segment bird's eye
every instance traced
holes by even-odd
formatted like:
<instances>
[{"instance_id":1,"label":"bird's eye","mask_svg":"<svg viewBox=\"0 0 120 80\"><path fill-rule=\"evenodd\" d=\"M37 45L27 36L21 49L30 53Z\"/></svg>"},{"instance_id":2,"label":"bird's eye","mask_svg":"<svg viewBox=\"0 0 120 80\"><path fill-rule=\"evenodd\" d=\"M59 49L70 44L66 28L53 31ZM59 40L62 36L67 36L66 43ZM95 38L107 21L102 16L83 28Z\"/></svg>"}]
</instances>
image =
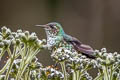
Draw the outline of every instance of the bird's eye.
<instances>
[{"instance_id":1,"label":"bird's eye","mask_svg":"<svg viewBox=\"0 0 120 80\"><path fill-rule=\"evenodd\" d=\"M52 25L50 25L50 28L54 29L54 26Z\"/></svg>"}]
</instances>

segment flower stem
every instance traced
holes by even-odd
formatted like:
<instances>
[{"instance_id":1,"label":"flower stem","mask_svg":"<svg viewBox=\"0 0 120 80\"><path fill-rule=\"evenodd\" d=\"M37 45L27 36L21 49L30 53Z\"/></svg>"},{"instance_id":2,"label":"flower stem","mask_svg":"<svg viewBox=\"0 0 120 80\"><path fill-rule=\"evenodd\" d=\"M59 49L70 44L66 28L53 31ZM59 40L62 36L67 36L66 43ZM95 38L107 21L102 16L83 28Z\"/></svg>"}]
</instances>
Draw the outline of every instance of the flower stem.
<instances>
[{"instance_id":1,"label":"flower stem","mask_svg":"<svg viewBox=\"0 0 120 80\"><path fill-rule=\"evenodd\" d=\"M14 59L15 59L16 47L15 45L13 55L11 55L10 63L7 73L6 71L6 75L5 80L8 80L10 71L11 71L13 64ZM8 53L12 54L11 53L11 52L9 48L8 49Z\"/></svg>"},{"instance_id":2,"label":"flower stem","mask_svg":"<svg viewBox=\"0 0 120 80\"><path fill-rule=\"evenodd\" d=\"M76 77L77 79L75 80L79 80L80 76L80 72L78 71L76 71Z\"/></svg>"},{"instance_id":3,"label":"flower stem","mask_svg":"<svg viewBox=\"0 0 120 80\"><path fill-rule=\"evenodd\" d=\"M2 49L1 53L0 54L0 61L1 59L4 54L6 50Z\"/></svg>"},{"instance_id":4,"label":"flower stem","mask_svg":"<svg viewBox=\"0 0 120 80\"><path fill-rule=\"evenodd\" d=\"M33 52L32 50L31 52L29 48L28 51L29 49L28 53L29 51L28 55L25 56L26 58L23 57L22 61L20 65L20 67L17 74L16 79L17 80L19 80L22 76L26 69L28 65L32 60L34 57L40 50L37 50ZM27 50L26 52L27 49L27 47L24 51L26 55ZM32 55L29 55L30 54Z\"/></svg>"},{"instance_id":5,"label":"flower stem","mask_svg":"<svg viewBox=\"0 0 120 80\"><path fill-rule=\"evenodd\" d=\"M109 80L107 69L109 67L103 66L104 78L104 80Z\"/></svg>"},{"instance_id":6,"label":"flower stem","mask_svg":"<svg viewBox=\"0 0 120 80\"><path fill-rule=\"evenodd\" d=\"M8 59L6 64L5 65L0 71L0 75L3 74L10 63L11 59Z\"/></svg>"},{"instance_id":7,"label":"flower stem","mask_svg":"<svg viewBox=\"0 0 120 80\"><path fill-rule=\"evenodd\" d=\"M113 70L113 65L111 65L110 68L110 80L113 80L113 71L112 68Z\"/></svg>"},{"instance_id":8,"label":"flower stem","mask_svg":"<svg viewBox=\"0 0 120 80\"><path fill-rule=\"evenodd\" d=\"M104 73L100 74L93 80L104 80L102 79L104 75L102 74Z\"/></svg>"},{"instance_id":9,"label":"flower stem","mask_svg":"<svg viewBox=\"0 0 120 80\"><path fill-rule=\"evenodd\" d=\"M73 72L72 80L76 80L76 72Z\"/></svg>"},{"instance_id":10,"label":"flower stem","mask_svg":"<svg viewBox=\"0 0 120 80\"><path fill-rule=\"evenodd\" d=\"M61 62L60 64L61 64L62 71L64 75L64 80L67 80L67 74L65 66L65 62Z\"/></svg>"}]
</instances>

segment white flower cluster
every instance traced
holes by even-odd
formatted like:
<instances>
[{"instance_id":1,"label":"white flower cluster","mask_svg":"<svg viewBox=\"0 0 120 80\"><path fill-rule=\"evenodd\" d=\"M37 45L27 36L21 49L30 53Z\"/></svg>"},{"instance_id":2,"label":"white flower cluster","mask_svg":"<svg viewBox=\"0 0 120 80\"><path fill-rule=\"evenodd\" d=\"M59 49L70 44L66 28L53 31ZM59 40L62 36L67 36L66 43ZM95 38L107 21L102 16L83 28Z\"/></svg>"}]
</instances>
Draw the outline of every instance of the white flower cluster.
<instances>
[{"instance_id":1,"label":"white flower cluster","mask_svg":"<svg viewBox=\"0 0 120 80\"><path fill-rule=\"evenodd\" d=\"M61 47L61 46L55 50L54 49L54 53L50 56L56 61L60 63L63 62L67 63L64 65L66 65L67 73L72 74L70 73L74 74L76 70L77 72L78 70L81 74L82 72L81 78L82 80L82 77L85 77L87 80L88 78L92 79L91 75L90 77L87 77L83 74L87 73L88 68L89 69L96 68L96 67L98 68L100 72L99 75L103 73L104 73L104 77L105 76L107 75L105 73L107 72L103 72L107 70L108 72L106 73L110 73L109 75L112 74L114 78L115 75L118 79L120 75L120 54L116 52L112 53L108 53L106 49L107 48L102 48L101 51L97 50L95 50L95 53L94 53L96 57L95 59L90 59L85 56L81 54L79 54L73 49L69 49L64 46ZM110 80L110 78L108 75L109 78ZM117 72L117 76L116 74Z\"/></svg>"},{"instance_id":2,"label":"white flower cluster","mask_svg":"<svg viewBox=\"0 0 120 80\"><path fill-rule=\"evenodd\" d=\"M101 51L96 50L95 52L97 57L96 59L98 64L96 65L101 65L99 64L104 65L108 65L109 66L114 64L118 64L119 66L120 62L120 54L116 53L118 52L111 53L107 53L106 49L104 48L102 49L101 50Z\"/></svg>"},{"instance_id":3,"label":"white flower cluster","mask_svg":"<svg viewBox=\"0 0 120 80\"><path fill-rule=\"evenodd\" d=\"M39 63L37 58L36 57L30 62L32 63L29 63L25 71L26 73L29 69L30 75L28 75L32 78L35 78L33 77L38 78L39 78L40 72L39 70L43 67L41 63ZM11 74L12 79L15 79L15 76L17 76L18 70L20 66L20 64L22 60L23 59L18 59L14 60L13 64L14 63L12 67Z\"/></svg>"},{"instance_id":4,"label":"white flower cluster","mask_svg":"<svg viewBox=\"0 0 120 80\"><path fill-rule=\"evenodd\" d=\"M41 39L40 41L36 35L36 33L34 33L34 32L30 34L29 31L24 31L24 32L20 29L16 31L18 32L10 32L12 31L8 28L4 27L2 29L2 33L0 33L0 48L6 47L6 48L10 46L11 43L15 45L19 45L20 43L29 44L33 46L34 45L39 46L40 47L42 43L46 42L45 41L45 40L42 41Z\"/></svg>"},{"instance_id":5,"label":"white flower cluster","mask_svg":"<svg viewBox=\"0 0 120 80\"><path fill-rule=\"evenodd\" d=\"M61 46L55 50L54 51L51 56L54 60L60 63L63 62L67 63L65 64L66 66L67 73L72 74L76 73L76 71L80 72L82 75L81 76L81 80L84 76L87 80L88 78L91 79L91 76L89 76L89 77L85 75L85 71L88 75L87 70L89 69L97 67L96 66L96 61L92 59L92 60L81 54L75 51L71 46L70 50L69 48L65 46Z\"/></svg>"},{"instance_id":6,"label":"white flower cluster","mask_svg":"<svg viewBox=\"0 0 120 80\"><path fill-rule=\"evenodd\" d=\"M6 62L5 66L3 66L3 67L0 71L0 75L4 73L6 74L5 79L6 80L10 79L9 78L9 76L14 78L15 79L19 79L19 77L22 77L24 72L29 68L31 68L33 70L38 68L41 67L40 63L37 62L36 64L32 64L31 61L33 60L36 55L37 54L42 50L40 49L44 49L43 45L47 42L46 41L45 39L41 40L39 40L35 32L31 33L28 31L23 31L20 29L16 31L18 32L13 32L8 28L4 26L5 27L1 28L0 37L0 61L1 59L4 55L5 54L7 53L8 55L8 60ZM31 66L30 64L31 63Z\"/></svg>"},{"instance_id":7,"label":"white flower cluster","mask_svg":"<svg viewBox=\"0 0 120 80\"><path fill-rule=\"evenodd\" d=\"M104 74L103 77L106 78L107 77L109 79L113 78L111 79L113 80L114 79L119 80L120 74L120 54L116 52L112 53L108 53L106 49L107 48L102 48L101 51L97 50L95 50L95 53L97 57L96 59L97 65L96 65L100 72L99 71L98 77L100 74ZM106 76L107 73L108 76Z\"/></svg>"},{"instance_id":8,"label":"white flower cluster","mask_svg":"<svg viewBox=\"0 0 120 80\"><path fill-rule=\"evenodd\" d=\"M54 68L53 68L50 66L49 66L45 68L40 68L41 73L41 77L46 76L48 80L49 79L53 79L57 78L59 80L60 78L60 80L64 78L64 77L63 73L59 71ZM44 76L44 74L45 74L45 75Z\"/></svg>"},{"instance_id":9,"label":"white flower cluster","mask_svg":"<svg viewBox=\"0 0 120 80\"><path fill-rule=\"evenodd\" d=\"M51 57L57 61L61 62L62 61L68 60L69 59L73 56L76 56L77 52L74 50L69 50L65 47L61 47L57 48L52 54Z\"/></svg>"}]
</instances>

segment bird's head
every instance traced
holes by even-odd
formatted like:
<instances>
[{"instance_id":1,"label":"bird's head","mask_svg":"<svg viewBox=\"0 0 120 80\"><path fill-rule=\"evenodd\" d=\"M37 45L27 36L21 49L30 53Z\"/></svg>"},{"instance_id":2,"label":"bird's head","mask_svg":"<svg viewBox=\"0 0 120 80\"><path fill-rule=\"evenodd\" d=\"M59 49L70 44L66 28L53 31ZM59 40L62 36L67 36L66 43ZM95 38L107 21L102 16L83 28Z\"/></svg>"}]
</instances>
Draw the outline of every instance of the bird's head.
<instances>
[{"instance_id":1,"label":"bird's head","mask_svg":"<svg viewBox=\"0 0 120 80\"><path fill-rule=\"evenodd\" d=\"M54 36L56 36L64 34L64 31L62 27L59 23L55 22L53 22L43 25L37 25L35 26L39 26L45 29L47 35Z\"/></svg>"}]
</instances>

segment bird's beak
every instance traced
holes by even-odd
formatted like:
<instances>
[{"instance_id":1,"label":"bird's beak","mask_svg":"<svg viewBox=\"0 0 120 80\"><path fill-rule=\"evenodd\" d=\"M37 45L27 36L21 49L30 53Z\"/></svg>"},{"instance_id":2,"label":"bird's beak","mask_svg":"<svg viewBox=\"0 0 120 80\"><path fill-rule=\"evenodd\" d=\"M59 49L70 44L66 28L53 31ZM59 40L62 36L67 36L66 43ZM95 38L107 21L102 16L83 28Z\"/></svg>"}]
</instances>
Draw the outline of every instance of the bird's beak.
<instances>
[{"instance_id":1,"label":"bird's beak","mask_svg":"<svg viewBox=\"0 0 120 80\"><path fill-rule=\"evenodd\" d=\"M34 25L40 27L45 28L50 27L46 25Z\"/></svg>"}]
</instances>

